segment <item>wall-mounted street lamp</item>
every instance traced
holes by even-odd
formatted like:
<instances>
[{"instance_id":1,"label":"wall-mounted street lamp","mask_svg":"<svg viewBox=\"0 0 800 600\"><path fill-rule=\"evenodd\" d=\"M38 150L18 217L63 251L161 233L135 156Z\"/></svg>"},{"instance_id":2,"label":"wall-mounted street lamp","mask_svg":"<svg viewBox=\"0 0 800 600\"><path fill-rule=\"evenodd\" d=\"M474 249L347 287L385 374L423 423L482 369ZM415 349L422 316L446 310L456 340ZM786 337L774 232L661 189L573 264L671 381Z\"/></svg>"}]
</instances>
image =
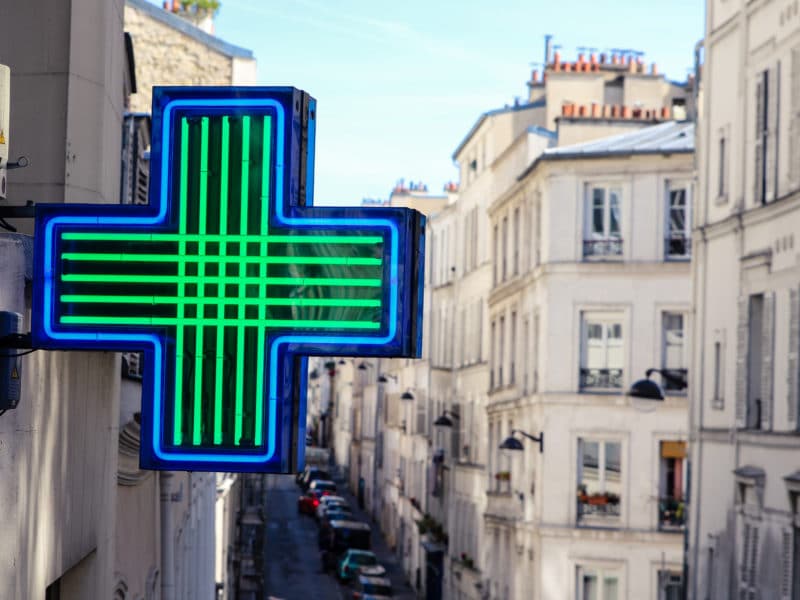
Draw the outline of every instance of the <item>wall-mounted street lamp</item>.
<instances>
[{"instance_id":1,"label":"wall-mounted street lamp","mask_svg":"<svg viewBox=\"0 0 800 600\"><path fill-rule=\"evenodd\" d=\"M358 370L365 371L372 367L372 365L364 361L363 361L357 366Z\"/></svg>"},{"instance_id":2,"label":"wall-mounted street lamp","mask_svg":"<svg viewBox=\"0 0 800 600\"><path fill-rule=\"evenodd\" d=\"M521 440L514 437L514 434L518 434L539 444L540 453L543 453L544 435L541 431L538 437L537 437L520 430L512 429L511 435L502 442L499 447L501 450L518 451L522 451L524 448Z\"/></svg>"},{"instance_id":3,"label":"wall-mounted street lamp","mask_svg":"<svg viewBox=\"0 0 800 600\"><path fill-rule=\"evenodd\" d=\"M398 377L394 375L390 374L381 374L378 378L378 382L381 383L387 383L391 378L396 384L398 381Z\"/></svg>"},{"instance_id":4,"label":"wall-mounted street lamp","mask_svg":"<svg viewBox=\"0 0 800 600\"><path fill-rule=\"evenodd\" d=\"M410 401L415 400L415 396L414 395L410 390L411 389L408 389L400 396L401 400Z\"/></svg>"},{"instance_id":5,"label":"wall-mounted street lamp","mask_svg":"<svg viewBox=\"0 0 800 600\"><path fill-rule=\"evenodd\" d=\"M665 369L650 368L646 372L646 378L637 381L633 383L627 395L637 398L651 400L663 401L665 396L661 387L657 382L650 379L650 376L655 372L660 373L664 379L680 390L685 389L688 383L684 375Z\"/></svg>"},{"instance_id":6,"label":"wall-mounted street lamp","mask_svg":"<svg viewBox=\"0 0 800 600\"><path fill-rule=\"evenodd\" d=\"M460 420L459 414L448 410L446 410L433 422L434 426L439 427L445 427L452 428L454 424L452 420Z\"/></svg>"}]
</instances>

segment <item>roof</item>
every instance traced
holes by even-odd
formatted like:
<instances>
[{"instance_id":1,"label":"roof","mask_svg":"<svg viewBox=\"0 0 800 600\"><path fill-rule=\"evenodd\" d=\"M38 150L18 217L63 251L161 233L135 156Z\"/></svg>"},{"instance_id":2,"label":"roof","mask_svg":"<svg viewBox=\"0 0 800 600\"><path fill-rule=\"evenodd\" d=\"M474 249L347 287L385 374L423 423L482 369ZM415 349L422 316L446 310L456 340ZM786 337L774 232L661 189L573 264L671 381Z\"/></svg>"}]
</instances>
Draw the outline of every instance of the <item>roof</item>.
<instances>
[{"instance_id":1,"label":"roof","mask_svg":"<svg viewBox=\"0 0 800 600\"><path fill-rule=\"evenodd\" d=\"M252 51L226 42L201 30L182 18L157 6L146 0L125 0L126 4L136 9L146 13L153 18L172 28L181 32L205 45L231 57L254 59Z\"/></svg>"},{"instance_id":2,"label":"roof","mask_svg":"<svg viewBox=\"0 0 800 600\"><path fill-rule=\"evenodd\" d=\"M540 155L517 177L518 181L524 179L541 161L592 158L607 158L619 156L689 153L694 152L694 123L687 121L668 121L660 124L645 127L639 130L572 145L548 148Z\"/></svg>"},{"instance_id":3,"label":"roof","mask_svg":"<svg viewBox=\"0 0 800 600\"><path fill-rule=\"evenodd\" d=\"M690 152L694 151L694 123L686 121L669 121L656 125L648 126L636 131L567 146L553 148L545 150L545 154L549 156L561 156L568 155L572 157L618 154L638 154L657 153Z\"/></svg>"},{"instance_id":4,"label":"roof","mask_svg":"<svg viewBox=\"0 0 800 600\"><path fill-rule=\"evenodd\" d=\"M472 127L453 152L452 157L454 161L457 156L468 142L478 130L485 120L491 117L503 114L537 108L541 108L547 105L543 98L533 102L511 106L507 106L502 108L491 110L483 113Z\"/></svg>"}]
</instances>

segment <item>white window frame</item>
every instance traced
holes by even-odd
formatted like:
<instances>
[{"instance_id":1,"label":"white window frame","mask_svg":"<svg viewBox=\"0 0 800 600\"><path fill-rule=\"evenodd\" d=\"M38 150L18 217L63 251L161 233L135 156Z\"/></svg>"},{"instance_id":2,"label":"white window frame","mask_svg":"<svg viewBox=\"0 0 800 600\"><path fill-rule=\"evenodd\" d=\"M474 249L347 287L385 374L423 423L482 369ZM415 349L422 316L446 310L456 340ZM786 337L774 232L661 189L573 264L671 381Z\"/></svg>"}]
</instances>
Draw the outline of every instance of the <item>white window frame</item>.
<instances>
[{"instance_id":1,"label":"white window frame","mask_svg":"<svg viewBox=\"0 0 800 600\"><path fill-rule=\"evenodd\" d=\"M585 185L585 198L584 205L585 209L584 228L583 250L582 254L585 259L607 259L612 258L621 259L623 255L623 238L622 234L624 222L623 215L623 188L621 184L597 182L590 182ZM594 231L594 194L595 190L603 190L603 222L602 231L598 232ZM611 200L612 194L616 194L618 211L617 222L618 230L615 234L611 230L612 217ZM602 243L606 244L605 248Z\"/></svg>"},{"instance_id":2,"label":"white window frame","mask_svg":"<svg viewBox=\"0 0 800 600\"><path fill-rule=\"evenodd\" d=\"M663 310L661 313L661 333L660 337L661 343L661 368L668 370L686 370L688 374L688 336L687 321L688 317L685 312L678 310ZM666 319L668 315L671 316L680 316L682 323L682 353L683 355L682 366L673 366L667 365L667 340ZM686 395L686 388L681 390L670 387L668 380L662 377L662 387L665 392L670 395Z\"/></svg>"},{"instance_id":3,"label":"white window frame","mask_svg":"<svg viewBox=\"0 0 800 600\"><path fill-rule=\"evenodd\" d=\"M616 390L621 389L624 385L626 354L625 350L626 338L625 315L624 311L582 311L580 317L580 351L578 388L582 391L591 391ZM588 326L590 325L599 324L603 326L603 339L605 343L606 360L604 366L597 367L588 365ZM610 385L606 386L598 385L584 385L582 370L594 369L610 371L616 369L620 370L619 378L620 382L619 386ZM608 355L609 349L607 331L608 325L619 325L621 329L621 336L620 349L622 356L622 365L618 367L609 366Z\"/></svg>"},{"instance_id":4,"label":"white window frame","mask_svg":"<svg viewBox=\"0 0 800 600\"><path fill-rule=\"evenodd\" d=\"M668 179L665 185L665 211L664 234L665 241L664 248L664 260L689 260L691 256L691 241L693 190L691 181L684 179ZM682 231L673 231L671 227L672 219L672 191L684 189L684 226ZM685 250L683 254L670 252L670 242L674 239L683 239Z\"/></svg>"},{"instance_id":5,"label":"white window frame","mask_svg":"<svg viewBox=\"0 0 800 600\"><path fill-rule=\"evenodd\" d=\"M598 443L598 481L603 492L608 493L606 473L607 469L606 450L606 444L615 444L619 445L620 465L619 487L620 487L618 515L579 515L578 500L578 494L576 493L575 519L578 527L605 527L618 528L623 521L626 508L626 495L627 487L625 477L627 469L625 458L625 445L622 439L614 437L601 437L589 435L578 435L575 441L576 455L575 488L577 492L583 479L583 454L582 450L585 443Z\"/></svg>"},{"instance_id":6,"label":"white window frame","mask_svg":"<svg viewBox=\"0 0 800 600\"><path fill-rule=\"evenodd\" d=\"M627 597L625 593L624 584L624 570L622 566L616 566L601 564L596 565L591 563L585 564L578 563L575 567L575 596L576 600L590 600L584 595L583 582L584 575L593 575L597 578L598 584L598 593L595 600L622 600ZM608 578L615 576L617 580L617 598L604 598L605 592L602 583Z\"/></svg>"}]
</instances>

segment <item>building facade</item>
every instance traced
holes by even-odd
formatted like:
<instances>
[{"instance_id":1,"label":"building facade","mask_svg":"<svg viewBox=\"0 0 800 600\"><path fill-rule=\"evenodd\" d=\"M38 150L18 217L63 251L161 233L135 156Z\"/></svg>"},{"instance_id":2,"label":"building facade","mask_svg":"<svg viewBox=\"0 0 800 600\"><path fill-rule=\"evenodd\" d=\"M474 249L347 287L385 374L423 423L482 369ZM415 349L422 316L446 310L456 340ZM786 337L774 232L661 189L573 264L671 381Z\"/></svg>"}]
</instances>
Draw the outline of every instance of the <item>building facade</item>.
<instances>
[{"instance_id":1,"label":"building facade","mask_svg":"<svg viewBox=\"0 0 800 600\"><path fill-rule=\"evenodd\" d=\"M799 463L798 406L798 345L800 338L800 267L794 247L800 222L800 147L797 142L800 108L800 15L796 2L726 2L711 0L706 3L706 31L702 89L703 101L698 133L699 208L696 220L694 280L697 331L692 370L698 374L692 393L692 500L690 512L689 597L715 599L736 597L789 599L800 597Z\"/></svg>"}]
</instances>

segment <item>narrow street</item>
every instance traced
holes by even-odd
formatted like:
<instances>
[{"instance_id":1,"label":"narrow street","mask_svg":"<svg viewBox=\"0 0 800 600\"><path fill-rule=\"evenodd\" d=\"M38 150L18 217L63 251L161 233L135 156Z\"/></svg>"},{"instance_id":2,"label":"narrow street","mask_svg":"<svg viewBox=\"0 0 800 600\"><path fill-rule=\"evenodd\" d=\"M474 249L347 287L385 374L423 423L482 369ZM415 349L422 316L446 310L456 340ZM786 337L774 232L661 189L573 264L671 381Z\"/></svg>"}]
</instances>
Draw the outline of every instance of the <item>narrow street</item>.
<instances>
[{"instance_id":1,"label":"narrow street","mask_svg":"<svg viewBox=\"0 0 800 600\"><path fill-rule=\"evenodd\" d=\"M339 584L333 575L322 572L317 545L317 525L312 517L297 514L297 499L300 493L292 475L266 475L266 508L265 572L264 576L266 595L283 600L340 600L353 597L350 588ZM386 569L394 588L394 597L403 600L410 600L414 598L413 590L405 583L395 556L389 552L377 528L371 522L373 550ZM341 495L348 499L358 520L369 522L363 512L358 510L355 500L339 482Z\"/></svg>"}]
</instances>

